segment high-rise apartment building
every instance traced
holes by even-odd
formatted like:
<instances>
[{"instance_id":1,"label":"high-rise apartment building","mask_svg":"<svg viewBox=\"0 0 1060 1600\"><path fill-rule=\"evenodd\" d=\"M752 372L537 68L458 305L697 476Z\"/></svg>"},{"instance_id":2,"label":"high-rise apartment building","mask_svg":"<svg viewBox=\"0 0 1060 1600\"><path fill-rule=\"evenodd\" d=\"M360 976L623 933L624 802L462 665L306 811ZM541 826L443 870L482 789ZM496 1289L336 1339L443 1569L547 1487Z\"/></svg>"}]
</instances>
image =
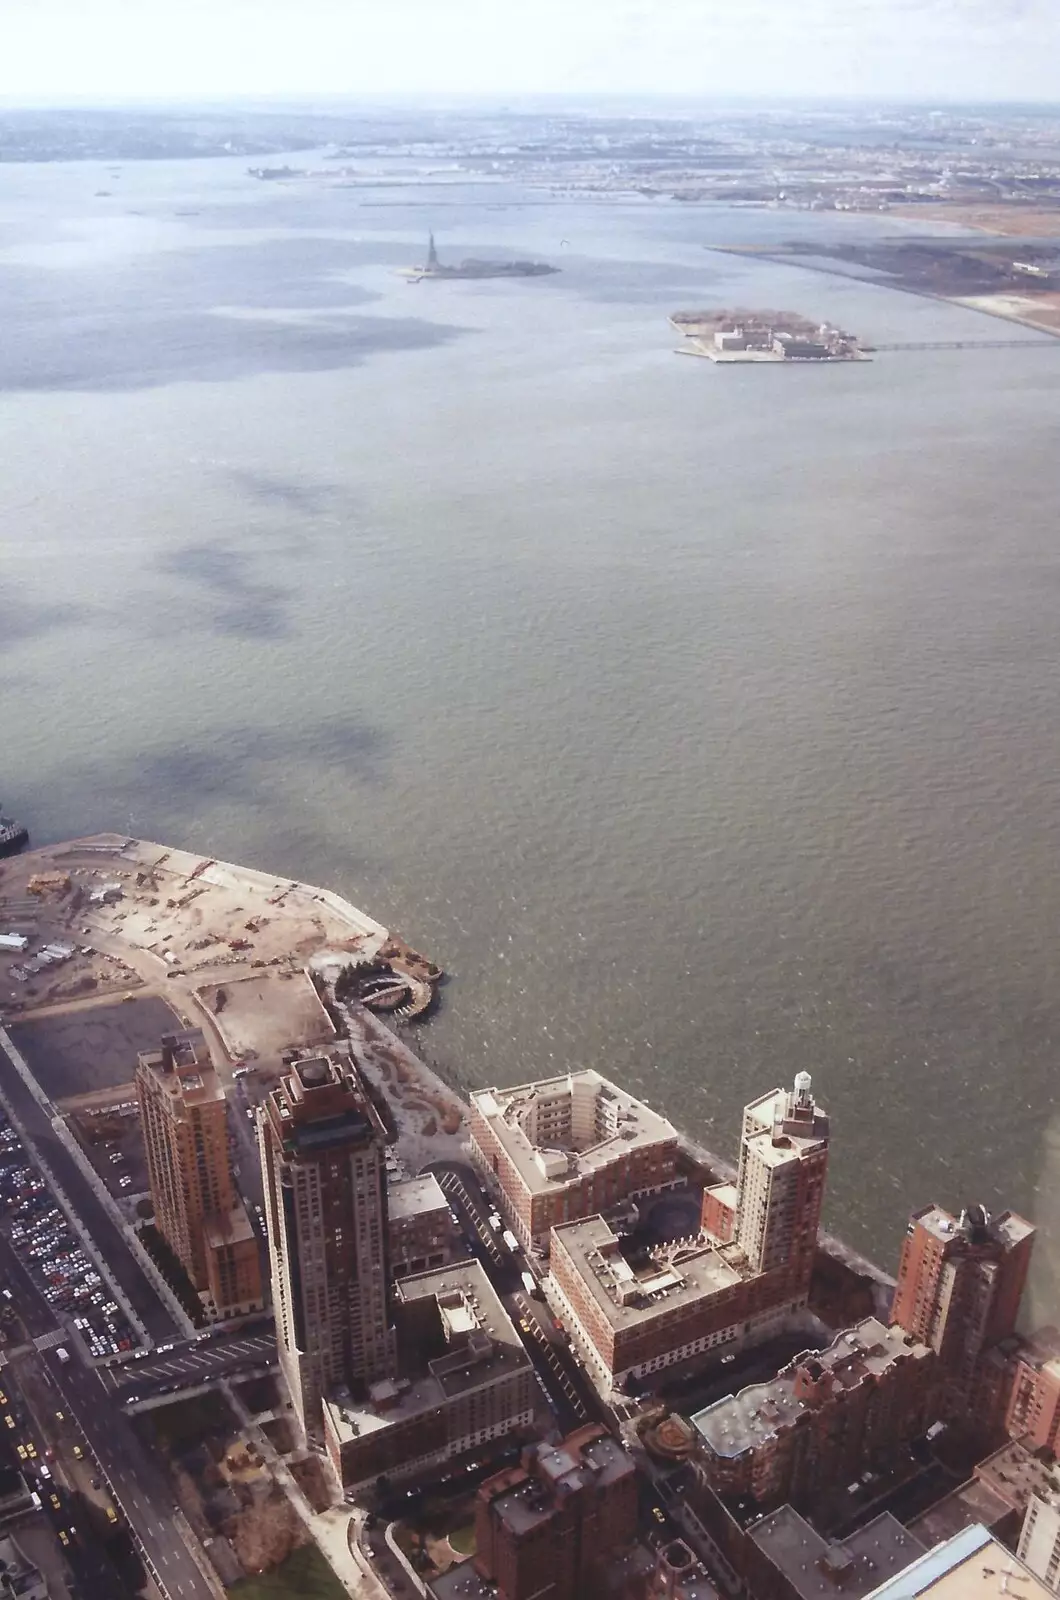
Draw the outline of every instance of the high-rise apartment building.
<instances>
[{"instance_id":1,"label":"high-rise apartment building","mask_svg":"<svg viewBox=\"0 0 1060 1600\"><path fill-rule=\"evenodd\" d=\"M1034 1236L1034 1227L1010 1211L993 1218L982 1206L971 1206L956 1219L936 1204L912 1216L903 1246L890 1320L937 1352L956 1397L970 1396L981 1359L989 1348L1014 1334L1022 1292L1026 1282Z\"/></svg>"},{"instance_id":2,"label":"high-rise apartment building","mask_svg":"<svg viewBox=\"0 0 1060 1600\"><path fill-rule=\"evenodd\" d=\"M395 1347L388 1297L388 1227L385 1159L386 1131L346 1047L334 1046L327 1053L295 1061L259 1112L259 1137L280 1365L303 1430L318 1436L323 1429L322 1400L329 1389L340 1384L356 1395L394 1373Z\"/></svg>"},{"instance_id":3,"label":"high-rise apartment building","mask_svg":"<svg viewBox=\"0 0 1060 1600\"><path fill-rule=\"evenodd\" d=\"M828 1158L829 1120L813 1099L809 1074L798 1073L792 1091L778 1089L747 1106L744 1114L737 1182L708 1188L703 1199L701 1237L641 1250L630 1246L600 1214L552 1228L548 1289L594 1381L603 1393L621 1383L697 1358L725 1344L735 1348L770 1337L804 1318L814 1264Z\"/></svg>"},{"instance_id":4,"label":"high-rise apartment building","mask_svg":"<svg viewBox=\"0 0 1060 1600\"><path fill-rule=\"evenodd\" d=\"M798 1072L792 1091L778 1089L745 1107L736 1190L735 1240L756 1272L766 1273L784 1265L792 1282L807 1288L812 1274L827 1169L829 1120L813 1099L810 1074Z\"/></svg>"},{"instance_id":5,"label":"high-rise apartment building","mask_svg":"<svg viewBox=\"0 0 1060 1600\"><path fill-rule=\"evenodd\" d=\"M262 1308L263 1296L258 1241L236 1189L228 1155L225 1095L201 1031L163 1036L160 1050L139 1055L136 1082L156 1228L183 1265L209 1316L223 1317Z\"/></svg>"}]
</instances>

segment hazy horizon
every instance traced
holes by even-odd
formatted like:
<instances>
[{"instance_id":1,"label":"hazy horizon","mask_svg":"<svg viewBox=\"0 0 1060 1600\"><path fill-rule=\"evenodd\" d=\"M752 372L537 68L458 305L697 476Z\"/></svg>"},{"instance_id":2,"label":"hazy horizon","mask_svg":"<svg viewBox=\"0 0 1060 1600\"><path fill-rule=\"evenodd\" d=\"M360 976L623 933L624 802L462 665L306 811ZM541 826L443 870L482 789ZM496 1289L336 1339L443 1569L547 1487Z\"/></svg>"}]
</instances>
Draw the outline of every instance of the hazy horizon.
<instances>
[{"instance_id":1,"label":"hazy horizon","mask_svg":"<svg viewBox=\"0 0 1060 1600\"><path fill-rule=\"evenodd\" d=\"M766 98L1000 104L1053 103L1060 98L1060 8L1050 0L807 0L746 0L737 8L712 0L670 0L665 9L636 0L611 5L602 0L510 0L504 7L488 0L394 0L385 9L362 0L304 0L296 8L281 0L136 0L94 0L7 0L0 74L0 103L23 106L165 104L238 99L314 99L369 95L376 99L578 97Z\"/></svg>"}]
</instances>

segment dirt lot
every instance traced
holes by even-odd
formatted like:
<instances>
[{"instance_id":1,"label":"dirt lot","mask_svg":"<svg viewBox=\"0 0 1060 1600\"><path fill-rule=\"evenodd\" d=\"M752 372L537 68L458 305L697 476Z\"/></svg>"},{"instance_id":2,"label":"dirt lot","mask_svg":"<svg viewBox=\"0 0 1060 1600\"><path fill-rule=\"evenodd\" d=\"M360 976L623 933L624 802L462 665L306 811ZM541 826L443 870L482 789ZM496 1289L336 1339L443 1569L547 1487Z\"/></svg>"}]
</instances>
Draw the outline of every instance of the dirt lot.
<instances>
[{"instance_id":1,"label":"dirt lot","mask_svg":"<svg viewBox=\"0 0 1060 1600\"><path fill-rule=\"evenodd\" d=\"M1060 332L1060 293L1046 292L1033 296L1021 295L1017 293L963 297L960 303L1017 321L1023 325Z\"/></svg>"},{"instance_id":2,"label":"dirt lot","mask_svg":"<svg viewBox=\"0 0 1060 1600\"><path fill-rule=\"evenodd\" d=\"M231 1058L256 1060L260 1055L278 1056L284 1049L326 1043L335 1037L335 1029L310 979L302 971L261 973L203 986L195 994L214 1019Z\"/></svg>"},{"instance_id":3,"label":"dirt lot","mask_svg":"<svg viewBox=\"0 0 1060 1600\"><path fill-rule=\"evenodd\" d=\"M908 214L919 220L946 222L1004 237L1047 238L1060 236L1060 211L1005 205L947 204L943 203L910 207ZM891 215L903 216L903 212L897 208Z\"/></svg>"},{"instance_id":4,"label":"dirt lot","mask_svg":"<svg viewBox=\"0 0 1060 1600\"><path fill-rule=\"evenodd\" d=\"M180 1020L161 998L143 997L126 1002L77 1009L11 1025L9 1031L44 1091L57 1103L72 1096L128 1083L133 1078L138 1052L157 1048L162 1034L181 1027Z\"/></svg>"}]
</instances>

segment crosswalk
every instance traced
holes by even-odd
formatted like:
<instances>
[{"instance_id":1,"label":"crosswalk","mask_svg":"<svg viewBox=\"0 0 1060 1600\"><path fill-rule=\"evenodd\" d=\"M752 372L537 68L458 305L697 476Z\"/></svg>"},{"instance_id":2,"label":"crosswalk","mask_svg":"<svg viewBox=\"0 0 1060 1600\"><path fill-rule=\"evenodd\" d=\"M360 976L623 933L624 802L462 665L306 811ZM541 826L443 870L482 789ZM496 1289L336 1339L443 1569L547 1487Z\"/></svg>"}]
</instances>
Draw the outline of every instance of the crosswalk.
<instances>
[{"instance_id":1,"label":"crosswalk","mask_svg":"<svg viewBox=\"0 0 1060 1600\"><path fill-rule=\"evenodd\" d=\"M33 1342L38 1351L43 1352L55 1348L64 1343L68 1335L61 1329L51 1331L36 1337Z\"/></svg>"},{"instance_id":2,"label":"crosswalk","mask_svg":"<svg viewBox=\"0 0 1060 1600\"><path fill-rule=\"evenodd\" d=\"M163 1385L172 1390L211 1381L229 1372L256 1365L270 1369L276 1362L275 1336L249 1334L212 1347L209 1343L198 1348L194 1343L179 1345L170 1352L159 1352L141 1361L128 1363L114 1377L114 1388L142 1390Z\"/></svg>"}]
</instances>

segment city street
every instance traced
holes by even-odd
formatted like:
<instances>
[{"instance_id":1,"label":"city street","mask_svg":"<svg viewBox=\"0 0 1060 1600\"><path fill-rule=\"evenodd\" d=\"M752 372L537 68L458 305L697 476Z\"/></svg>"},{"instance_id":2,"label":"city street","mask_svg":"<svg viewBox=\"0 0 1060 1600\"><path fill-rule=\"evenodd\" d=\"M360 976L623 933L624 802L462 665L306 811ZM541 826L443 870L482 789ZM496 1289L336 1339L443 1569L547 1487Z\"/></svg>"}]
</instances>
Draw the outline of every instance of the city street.
<instances>
[{"instance_id":1,"label":"city street","mask_svg":"<svg viewBox=\"0 0 1060 1600\"><path fill-rule=\"evenodd\" d=\"M101 1373L87 1369L78 1357L76 1344L67 1345L54 1315L6 1241L0 1237L0 1268L25 1331L36 1342L3 1351L0 1384L13 1400L15 1389L22 1392L19 1374L22 1363L55 1393L54 1408L35 1403L39 1442L34 1441L39 1457L41 1445L54 1451L53 1472L68 1483L76 1477L77 1450L94 1466L97 1478L108 1491L118 1514L127 1522L168 1600L212 1600L213 1592L182 1537L171 1488L163 1472L142 1445L121 1409L120 1399L105 1387ZM76 1528L79 1556L95 1574L96 1588L85 1588L92 1600L104 1600L121 1592L109 1564L99 1569L97 1560L104 1559L96 1533L88 1525ZM63 1425L56 1430L54 1412L63 1412ZM60 1511L65 1514L64 1490L59 1489ZM63 1524L70 1540L67 1553L75 1548L67 1523ZM57 1348L67 1349L69 1359L63 1360Z\"/></svg>"},{"instance_id":2,"label":"city street","mask_svg":"<svg viewBox=\"0 0 1060 1600\"><path fill-rule=\"evenodd\" d=\"M132 1254L126 1240L61 1139L57 1135L45 1110L31 1093L7 1053L0 1046L0 1071L3 1093L19 1123L62 1190L70 1206L92 1238L114 1279L153 1340L159 1342L175 1337L177 1331L169 1312L162 1304Z\"/></svg>"},{"instance_id":3,"label":"city street","mask_svg":"<svg viewBox=\"0 0 1060 1600\"><path fill-rule=\"evenodd\" d=\"M545 1390L560 1430L565 1434L589 1420L612 1425L600 1397L581 1370L545 1304L525 1292L521 1274L530 1267L522 1253L514 1256L498 1233L489 1227L490 1203L484 1198L475 1170L466 1163L440 1162L431 1165L476 1255L510 1315Z\"/></svg>"}]
</instances>

